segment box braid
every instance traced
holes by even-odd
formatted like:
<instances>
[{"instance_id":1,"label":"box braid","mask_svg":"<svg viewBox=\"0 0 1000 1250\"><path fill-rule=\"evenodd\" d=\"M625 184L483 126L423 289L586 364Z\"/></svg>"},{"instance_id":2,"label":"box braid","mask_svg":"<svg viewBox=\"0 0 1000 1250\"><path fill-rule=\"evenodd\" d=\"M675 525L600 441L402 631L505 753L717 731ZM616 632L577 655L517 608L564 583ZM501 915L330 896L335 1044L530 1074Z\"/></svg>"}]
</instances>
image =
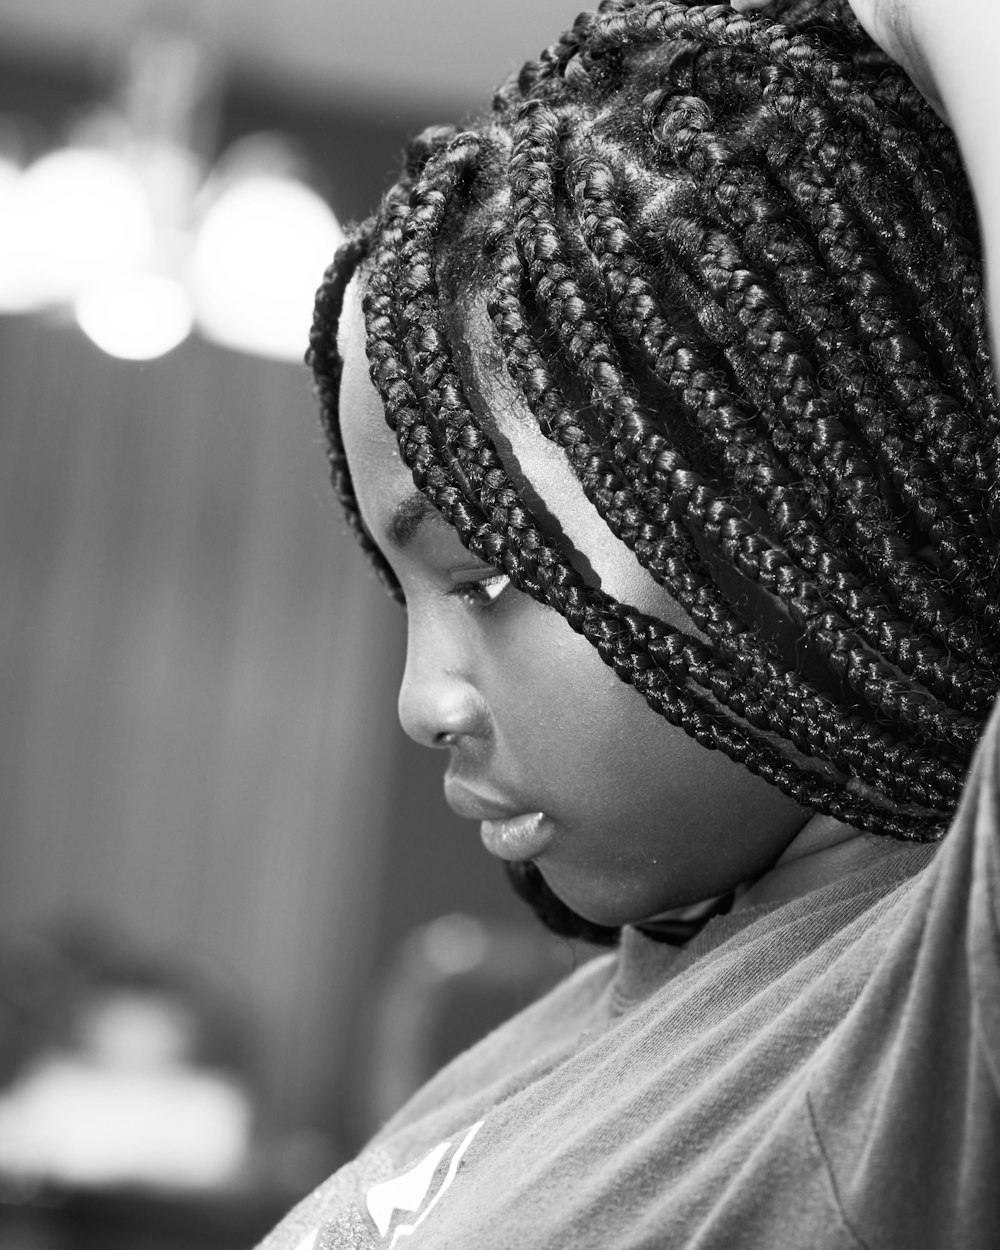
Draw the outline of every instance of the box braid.
<instances>
[{"instance_id":1,"label":"box braid","mask_svg":"<svg viewBox=\"0 0 1000 1250\"><path fill-rule=\"evenodd\" d=\"M606 0L498 91L490 114L467 129L433 128L411 143L402 177L336 257L319 293L308 359L316 377L335 487L362 544L397 598L393 575L362 528L339 433L336 329L347 281L361 270L371 375L414 481L473 552L563 617L658 714L777 786L804 806L897 839L936 840L946 829L1000 679L998 410L989 354L974 211L951 133L836 0L791 0L778 21L705 4ZM688 613L699 634L676 629L588 585L525 501L463 387L464 308L486 295L498 357L546 436L560 446L601 518ZM612 935L566 910L531 865L511 868L516 884L552 928L605 941ZM792 642L778 645L771 618L784 620Z\"/></svg>"}]
</instances>

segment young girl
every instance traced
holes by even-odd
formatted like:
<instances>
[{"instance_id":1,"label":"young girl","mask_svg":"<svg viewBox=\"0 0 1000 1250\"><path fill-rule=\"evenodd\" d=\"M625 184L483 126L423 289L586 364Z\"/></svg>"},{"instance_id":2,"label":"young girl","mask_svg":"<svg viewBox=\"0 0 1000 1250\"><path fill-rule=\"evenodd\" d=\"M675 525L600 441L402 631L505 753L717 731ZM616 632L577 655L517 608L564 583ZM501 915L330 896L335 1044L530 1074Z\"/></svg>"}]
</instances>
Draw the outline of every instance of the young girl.
<instances>
[{"instance_id":1,"label":"young girl","mask_svg":"<svg viewBox=\"0 0 1000 1250\"><path fill-rule=\"evenodd\" d=\"M608 0L499 91L491 114L469 129L429 131L411 146L406 174L339 256L320 292L311 350L339 493L361 541L408 615L408 651L399 712L407 733L444 753L446 793L551 927L616 946L450 1065L266 1241L267 1250L629 1248L996 1247L1000 1242L1000 877L995 724L986 728L1000 675L998 415L988 350L975 207L948 123L955 127L990 249L997 168L993 74L1000 22L990 0L844 6L824 1L727 6Z\"/></svg>"}]
</instances>

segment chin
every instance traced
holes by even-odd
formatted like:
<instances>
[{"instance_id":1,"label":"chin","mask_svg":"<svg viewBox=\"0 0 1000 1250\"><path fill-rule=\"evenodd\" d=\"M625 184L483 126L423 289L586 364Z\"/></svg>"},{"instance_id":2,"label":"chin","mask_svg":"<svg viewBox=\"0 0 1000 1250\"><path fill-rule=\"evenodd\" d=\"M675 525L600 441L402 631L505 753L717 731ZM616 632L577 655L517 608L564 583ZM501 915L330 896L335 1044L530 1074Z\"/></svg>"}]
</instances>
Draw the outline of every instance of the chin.
<instances>
[{"instance_id":1,"label":"chin","mask_svg":"<svg viewBox=\"0 0 1000 1250\"><path fill-rule=\"evenodd\" d=\"M592 888L580 888L578 884L558 879L558 874L550 875L541 867L542 875L548 887L564 906L591 925L615 929L640 923L671 908L684 905L673 901L638 897L626 890L616 891L610 888L595 888L592 881L587 884Z\"/></svg>"},{"instance_id":2,"label":"chin","mask_svg":"<svg viewBox=\"0 0 1000 1250\"><path fill-rule=\"evenodd\" d=\"M724 881L694 882L689 889L680 888L653 890L637 888L624 882L617 890L613 883L591 872L583 879L551 870L539 863L538 867L547 888L566 908L590 925L612 929L642 924L657 919L683 918L683 913L689 909L701 907L726 894L738 884Z\"/></svg>"}]
</instances>

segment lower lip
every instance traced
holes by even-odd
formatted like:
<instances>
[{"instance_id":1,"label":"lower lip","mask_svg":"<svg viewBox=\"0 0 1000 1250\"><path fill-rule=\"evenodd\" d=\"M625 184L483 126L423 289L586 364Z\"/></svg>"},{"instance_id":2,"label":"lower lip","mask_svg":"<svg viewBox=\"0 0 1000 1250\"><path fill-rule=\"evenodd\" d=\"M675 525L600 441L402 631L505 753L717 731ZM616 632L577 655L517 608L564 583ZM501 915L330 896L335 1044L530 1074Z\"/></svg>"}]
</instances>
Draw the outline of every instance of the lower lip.
<instances>
[{"instance_id":1,"label":"lower lip","mask_svg":"<svg viewBox=\"0 0 1000 1250\"><path fill-rule=\"evenodd\" d=\"M502 859L515 862L525 861L537 858L548 847L552 833L552 824L541 812L520 815L504 820L485 820L481 822L480 832L483 843L489 852Z\"/></svg>"}]
</instances>

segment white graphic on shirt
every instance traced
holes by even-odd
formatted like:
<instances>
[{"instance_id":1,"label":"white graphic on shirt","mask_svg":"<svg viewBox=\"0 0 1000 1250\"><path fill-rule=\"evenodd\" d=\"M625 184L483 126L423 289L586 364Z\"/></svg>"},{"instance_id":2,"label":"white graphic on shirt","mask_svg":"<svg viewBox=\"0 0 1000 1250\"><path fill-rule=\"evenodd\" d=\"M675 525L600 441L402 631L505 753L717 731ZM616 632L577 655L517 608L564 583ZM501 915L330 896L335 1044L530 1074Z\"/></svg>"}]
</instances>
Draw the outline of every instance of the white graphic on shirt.
<instances>
[{"instance_id":1,"label":"white graphic on shirt","mask_svg":"<svg viewBox=\"0 0 1000 1250\"><path fill-rule=\"evenodd\" d=\"M315 1229L304 1236L297 1246L295 1250L312 1250L316 1244L319 1230Z\"/></svg>"},{"instance_id":2,"label":"white graphic on shirt","mask_svg":"<svg viewBox=\"0 0 1000 1250\"><path fill-rule=\"evenodd\" d=\"M402 1175L372 1186L366 1196L366 1206L382 1239L386 1237L392 1224L394 1212L419 1213L413 1223L396 1225L388 1249L393 1250L400 1238L411 1235L427 1217L453 1182L461 1159L484 1122L481 1120L472 1126L454 1150L450 1141L441 1143L411 1169ZM437 1189L433 1190L432 1182L448 1152L452 1151L447 1170Z\"/></svg>"}]
</instances>

